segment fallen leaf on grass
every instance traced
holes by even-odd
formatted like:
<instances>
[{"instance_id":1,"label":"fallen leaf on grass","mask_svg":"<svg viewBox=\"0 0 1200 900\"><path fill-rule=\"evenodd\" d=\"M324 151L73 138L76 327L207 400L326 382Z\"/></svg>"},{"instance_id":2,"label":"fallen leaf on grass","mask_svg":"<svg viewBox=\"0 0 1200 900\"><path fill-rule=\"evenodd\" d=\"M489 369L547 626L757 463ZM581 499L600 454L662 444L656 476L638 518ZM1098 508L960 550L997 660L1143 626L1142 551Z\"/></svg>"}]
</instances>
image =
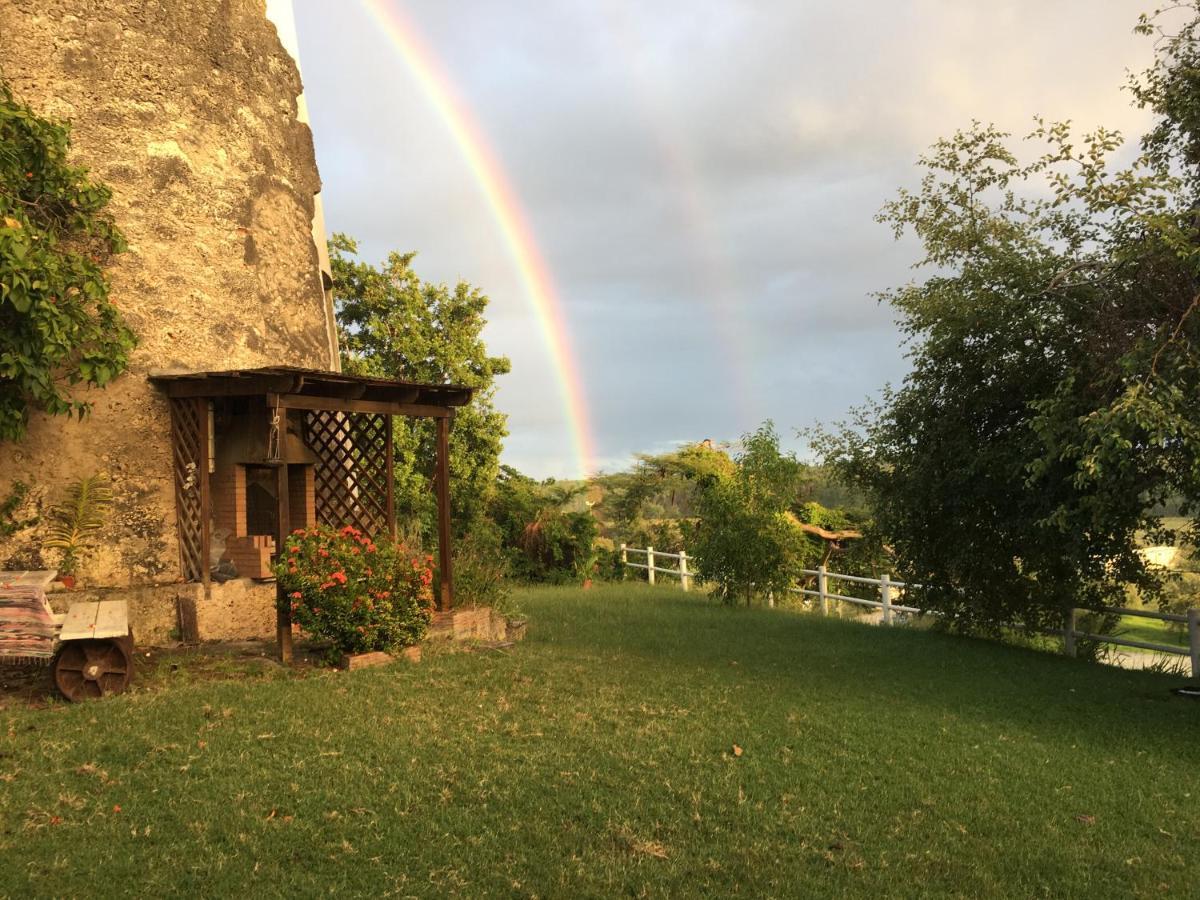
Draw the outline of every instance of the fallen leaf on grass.
<instances>
[{"instance_id":1,"label":"fallen leaf on grass","mask_svg":"<svg viewBox=\"0 0 1200 900\"><path fill-rule=\"evenodd\" d=\"M742 747L736 744L732 744L732 755L735 757L741 757L744 751Z\"/></svg>"},{"instance_id":2,"label":"fallen leaf on grass","mask_svg":"<svg viewBox=\"0 0 1200 900\"><path fill-rule=\"evenodd\" d=\"M1073 817L1082 824L1090 826L1096 824L1096 818L1094 815L1086 814L1080 814Z\"/></svg>"},{"instance_id":3,"label":"fallen leaf on grass","mask_svg":"<svg viewBox=\"0 0 1200 900\"><path fill-rule=\"evenodd\" d=\"M633 853L637 854L650 856L659 859L668 859L669 855L664 845L656 841L645 841L637 839L631 839L629 845L630 849Z\"/></svg>"}]
</instances>

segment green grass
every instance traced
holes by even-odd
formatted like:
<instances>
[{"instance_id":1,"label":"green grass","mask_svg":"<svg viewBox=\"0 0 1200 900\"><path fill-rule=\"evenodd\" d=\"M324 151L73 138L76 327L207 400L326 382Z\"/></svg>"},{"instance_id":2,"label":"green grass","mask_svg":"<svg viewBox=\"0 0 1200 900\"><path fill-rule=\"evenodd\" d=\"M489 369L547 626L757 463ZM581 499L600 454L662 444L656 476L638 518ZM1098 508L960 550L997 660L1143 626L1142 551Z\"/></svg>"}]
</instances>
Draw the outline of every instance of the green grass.
<instances>
[{"instance_id":1,"label":"green grass","mask_svg":"<svg viewBox=\"0 0 1200 900\"><path fill-rule=\"evenodd\" d=\"M1159 620L1128 616L1122 616L1112 634L1133 640L1188 648L1186 626L1166 622ZM1117 648L1131 650L1134 648Z\"/></svg>"},{"instance_id":2,"label":"green grass","mask_svg":"<svg viewBox=\"0 0 1200 900\"><path fill-rule=\"evenodd\" d=\"M666 588L618 585L590 591L536 590L519 598L531 615L529 640L508 652L428 653L423 664L301 678L189 681L92 705L0 712L0 896L169 895L650 896L1075 896L1188 895L1200 881L1200 704L1168 694L1176 680L934 633L875 627L779 611L730 609Z\"/></svg>"}]
</instances>

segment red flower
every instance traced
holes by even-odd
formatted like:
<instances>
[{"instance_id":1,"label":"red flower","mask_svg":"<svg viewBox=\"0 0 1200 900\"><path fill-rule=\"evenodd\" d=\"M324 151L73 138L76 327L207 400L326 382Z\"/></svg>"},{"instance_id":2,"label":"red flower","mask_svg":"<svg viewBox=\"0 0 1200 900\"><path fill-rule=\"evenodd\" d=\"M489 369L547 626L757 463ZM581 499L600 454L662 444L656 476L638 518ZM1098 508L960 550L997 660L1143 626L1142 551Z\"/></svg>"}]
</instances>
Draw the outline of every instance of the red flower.
<instances>
[{"instance_id":1,"label":"red flower","mask_svg":"<svg viewBox=\"0 0 1200 900\"><path fill-rule=\"evenodd\" d=\"M289 552L292 554L297 554L300 552L300 548L295 545L289 546Z\"/></svg>"},{"instance_id":2,"label":"red flower","mask_svg":"<svg viewBox=\"0 0 1200 900\"><path fill-rule=\"evenodd\" d=\"M331 574L330 578L336 581L340 584L344 585L347 581L347 577L343 571L339 571Z\"/></svg>"},{"instance_id":3,"label":"red flower","mask_svg":"<svg viewBox=\"0 0 1200 900\"><path fill-rule=\"evenodd\" d=\"M328 558L330 554L328 551L322 548L318 550L318 555L324 558Z\"/></svg>"},{"instance_id":4,"label":"red flower","mask_svg":"<svg viewBox=\"0 0 1200 900\"><path fill-rule=\"evenodd\" d=\"M298 600L302 598L302 592L296 591L289 594L292 599Z\"/></svg>"}]
</instances>

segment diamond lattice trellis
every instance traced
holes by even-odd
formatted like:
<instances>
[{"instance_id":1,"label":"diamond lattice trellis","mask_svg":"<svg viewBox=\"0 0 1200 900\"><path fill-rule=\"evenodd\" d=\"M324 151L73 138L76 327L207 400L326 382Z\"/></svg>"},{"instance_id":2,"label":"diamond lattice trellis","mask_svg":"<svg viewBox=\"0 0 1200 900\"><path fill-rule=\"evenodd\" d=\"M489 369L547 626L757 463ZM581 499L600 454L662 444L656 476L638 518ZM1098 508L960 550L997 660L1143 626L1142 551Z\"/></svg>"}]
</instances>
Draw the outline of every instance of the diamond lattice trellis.
<instances>
[{"instance_id":1,"label":"diamond lattice trellis","mask_svg":"<svg viewBox=\"0 0 1200 900\"><path fill-rule=\"evenodd\" d=\"M207 472L207 401L195 397L170 400L177 526L182 574L187 581L200 581L205 574L206 534L203 518L202 482Z\"/></svg>"},{"instance_id":2,"label":"diamond lattice trellis","mask_svg":"<svg viewBox=\"0 0 1200 900\"><path fill-rule=\"evenodd\" d=\"M387 418L384 414L364 413L349 414L329 411L308 411L304 420L304 441L319 459L314 471L316 515L319 522L334 527L351 525L370 534L383 534L389 527L387 501Z\"/></svg>"}]
</instances>

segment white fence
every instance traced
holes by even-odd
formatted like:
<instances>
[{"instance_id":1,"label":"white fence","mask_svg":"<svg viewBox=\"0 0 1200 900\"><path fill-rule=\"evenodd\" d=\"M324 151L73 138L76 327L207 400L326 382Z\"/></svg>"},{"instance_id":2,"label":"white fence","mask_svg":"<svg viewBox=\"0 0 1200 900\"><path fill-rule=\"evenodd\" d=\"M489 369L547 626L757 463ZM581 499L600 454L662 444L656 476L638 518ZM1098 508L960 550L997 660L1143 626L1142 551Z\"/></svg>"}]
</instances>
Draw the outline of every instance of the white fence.
<instances>
[{"instance_id":1,"label":"white fence","mask_svg":"<svg viewBox=\"0 0 1200 900\"><path fill-rule=\"evenodd\" d=\"M1190 657L1192 677L1200 678L1200 609L1193 608L1182 614L1117 607L1108 607L1098 610L1071 610L1063 629L1048 630L1044 633L1063 637L1065 653L1074 657L1078 639ZM816 577L816 589L792 586L789 592L815 599L822 615L828 615L830 601L853 604L882 610L883 625L895 624L897 613L908 615L926 615L925 610L895 602L908 585L904 582L894 581L886 574L877 579L829 572L824 565L814 570L802 570L803 574ZM1189 647L1140 641L1113 635L1100 635L1076 629L1079 611L1105 613L1187 624ZM656 574L678 577L684 590L692 588L695 576L688 564L696 559L682 550L678 553L665 553L651 548L635 548L620 544L621 564L629 568L645 570L650 584L656 584ZM878 590L879 600L849 596L829 590L831 580L876 586ZM657 562L659 558L678 560L678 568L660 567ZM629 554L644 554L645 563L629 562Z\"/></svg>"}]
</instances>

